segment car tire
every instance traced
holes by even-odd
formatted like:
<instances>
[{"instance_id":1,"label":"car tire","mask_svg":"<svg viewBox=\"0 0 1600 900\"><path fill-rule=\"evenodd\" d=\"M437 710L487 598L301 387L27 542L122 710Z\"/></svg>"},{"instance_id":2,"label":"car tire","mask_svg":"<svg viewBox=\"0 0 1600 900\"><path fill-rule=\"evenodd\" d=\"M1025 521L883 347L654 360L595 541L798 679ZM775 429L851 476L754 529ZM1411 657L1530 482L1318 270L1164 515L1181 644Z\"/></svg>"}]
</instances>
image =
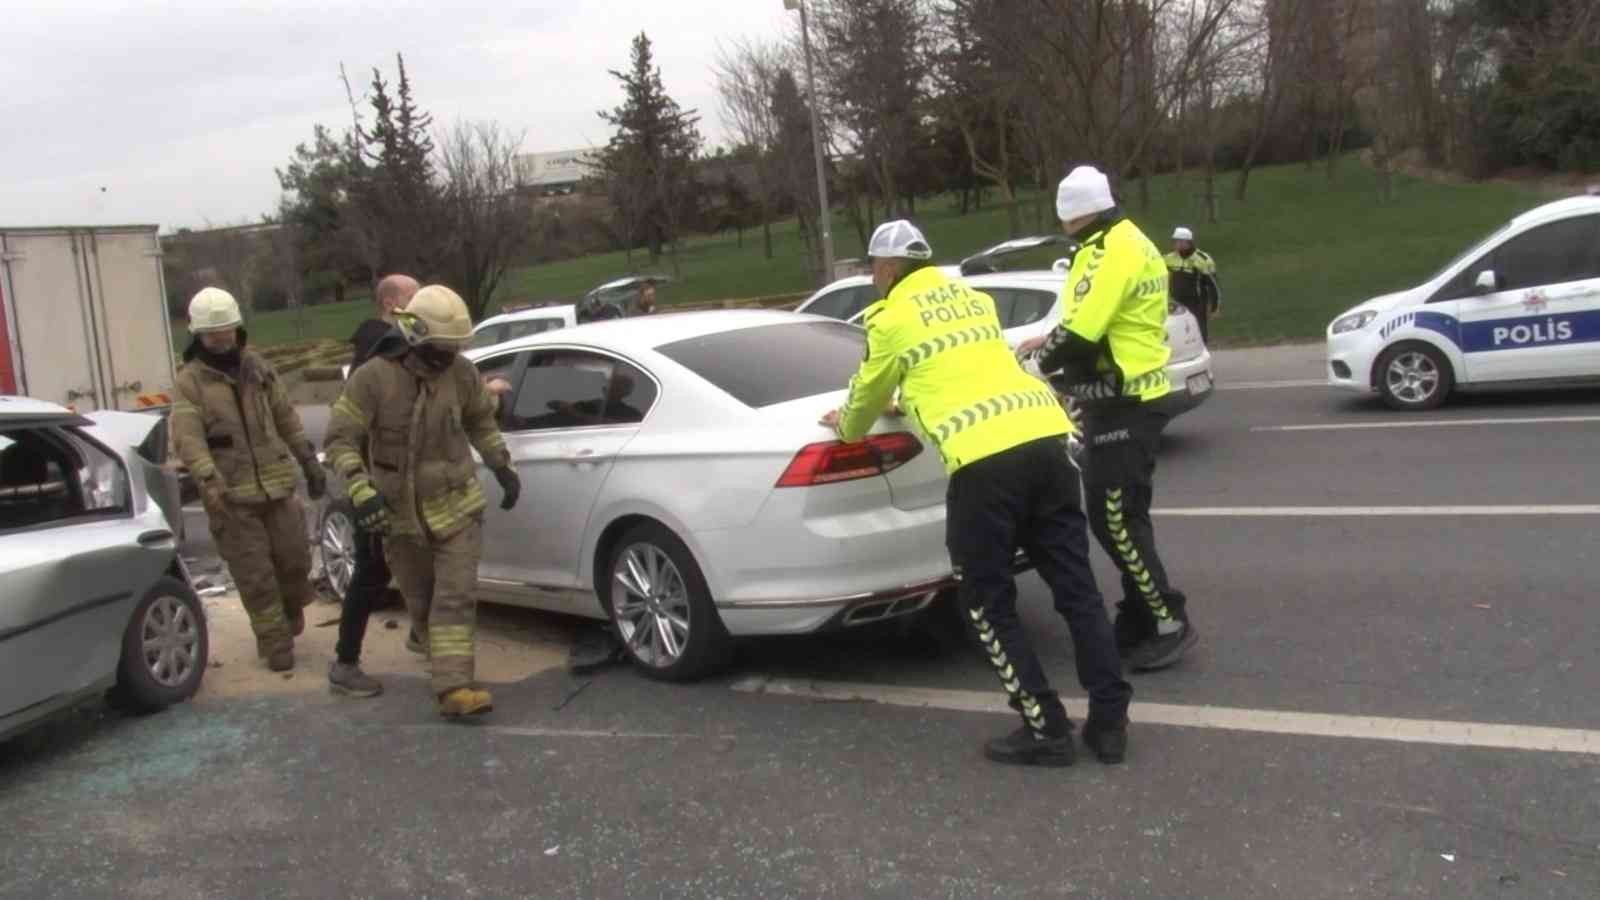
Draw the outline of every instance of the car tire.
<instances>
[{"instance_id":1,"label":"car tire","mask_svg":"<svg viewBox=\"0 0 1600 900\"><path fill-rule=\"evenodd\" d=\"M652 522L631 527L614 546L602 575L605 580L599 592L613 628L630 661L642 674L657 680L683 682L701 678L727 661L732 642L719 616L701 570L683 542L666 527Z\"/></svg>"},{"instance_id":2,"label":"car tire","mask_svg":"<svg viewBox=\"0 0 1600 900\"><path fill-rule=\"evenodd\" d=\"M354 572L356 531L354 509L350 500L343 497L330 499L324 506L317 528L317 545L325 578L334 596L344 598Z\"/></svg>"},{"instance_id":3,"label":"car tire","mask_svg":"<svg viewBox=\"0 0 1600 900\"><path fill-rule=\"evenodd\" d=\"M170 576L163 576L150 587L135 608L125 629L116 683L109 697L116 708L136 713L154 712L189 699L198 689L208 666L209 638L204 610L200 600L188 585Z\"/></svg>"},{"instance_id":4,"label":"car tire","mask_svg":"<svg viewBox=\"0 0 1600 900\"><path fill-rule=\"evenodd\" d=\"M1380 356L1374 368L1374 382L1382 399L1391 409L1403 411L1422 411L1434 409L1443 404L1454 387L1453 370L1447 358L1436 348L1423 343L1405 343L1389 348Z\"/></svg>"}]
</instances>

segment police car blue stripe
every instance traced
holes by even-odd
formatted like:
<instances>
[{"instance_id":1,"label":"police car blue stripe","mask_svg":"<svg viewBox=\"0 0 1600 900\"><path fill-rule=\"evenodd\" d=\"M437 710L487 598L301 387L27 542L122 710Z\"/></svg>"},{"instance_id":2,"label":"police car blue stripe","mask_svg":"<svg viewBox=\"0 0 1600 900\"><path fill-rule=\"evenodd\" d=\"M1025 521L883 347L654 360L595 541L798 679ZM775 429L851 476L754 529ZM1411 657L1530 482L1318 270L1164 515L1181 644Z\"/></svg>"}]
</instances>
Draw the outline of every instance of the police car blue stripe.
<instances>
[{"instance_id":1,"label":"police car blue stripe","mask_svg":"<svg viewBox=\"0 0 1600 900\"><path fill-rule=\"evenodd\" d=\"M1566 314L1536 314L1473 322L1462 322L1454 316L1432 311L1407 312L1393 319L1380 329L1380 337L1386 340L1406 326L1437 333L1467 353L1479 353L1600 342L1600 309Z\"/></svg>"}]
</instances>

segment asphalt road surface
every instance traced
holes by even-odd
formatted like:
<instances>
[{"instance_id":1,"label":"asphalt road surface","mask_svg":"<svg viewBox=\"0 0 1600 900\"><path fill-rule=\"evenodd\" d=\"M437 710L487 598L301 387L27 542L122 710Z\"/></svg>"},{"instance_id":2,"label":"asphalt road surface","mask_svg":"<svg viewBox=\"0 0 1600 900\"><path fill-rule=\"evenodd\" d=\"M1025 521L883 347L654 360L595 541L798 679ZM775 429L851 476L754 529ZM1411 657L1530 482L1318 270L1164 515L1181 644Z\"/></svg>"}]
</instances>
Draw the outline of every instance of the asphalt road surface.
<instances>
[{"instance_id":1,"label":"asphalt road surface","mask_svg":"<svg viewBox=\"0 0 1600 900\"><path fill-rule=\"evenodd\" d=\"M985 763L981 740L1011 729L993 675L976 656L868 633L750 644L726 676L690 687L654 684L620 668L584 680L553 671L500 691L490 723L465 729L435 722L420 677L395 683L380 701L312 704L281 697L192 704L151 718L126 719L92 708L0 748L0 895L10 896L1099 897L1600 897L1600 620L1592 568L1600 554L1600 393L1467 398L1431 415L1404 415L1303 382L1319 377L1315 351L1289 349L1223 355L1218 395L1171 426L1158 473L1158 537L1176 585L1187 592L1204 641L1178 669L1137 677L1131 756L1125 766L1018 771ZM1023 579L1025 618L1054 678L1076 698L1067 634L1037 579ZM1114 571L1096 550L1101 586L1115 599Z\"/></svg>"}]
</instances>

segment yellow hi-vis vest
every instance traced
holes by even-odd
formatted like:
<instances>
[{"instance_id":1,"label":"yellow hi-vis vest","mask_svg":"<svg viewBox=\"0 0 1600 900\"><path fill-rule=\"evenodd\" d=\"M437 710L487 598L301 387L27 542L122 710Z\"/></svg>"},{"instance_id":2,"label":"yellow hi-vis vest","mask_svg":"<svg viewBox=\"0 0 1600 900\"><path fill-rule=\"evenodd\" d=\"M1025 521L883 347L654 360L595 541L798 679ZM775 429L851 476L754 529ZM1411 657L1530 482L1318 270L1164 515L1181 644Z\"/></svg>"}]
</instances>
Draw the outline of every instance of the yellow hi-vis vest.
<instances>
[{"instance_id":1,"label":"yellow hi-vis vest","mask_svg":"<svg viewBox=\"0 0 1600 900\"><path fill-rule=\"evenodd\" d=\"M1050 386L1024 372L1005 340L993 300L930 266L911 274L864 314L869 354L850 383L850 395L842 408L838 431L842 440L857 441L866 435L899 388L901 407L925 438L936 446L950 474L975 461L1038 439L1069 434L1073 429Z\"/></svg>"},{"instance_id":2,"label":"yellow hi-vis vest","mask_svg":"<svg viewBox=\"0 0 1600 900\"><path fill-rule=\"evenodd\" d=\"M1108 379L1104 385L1074 385L1073 395L1086 400L1108 399L1118 393L1147 403L1169 394L1171 387L1165 369L1172 352L1166 340L1169 274L1161 252L1131 221L1122 218L1086 240L1075 256L1063 290L1063 328L1092 343L1100 343L1104 349L1096 367L1102 374L1119 373L1120 391Z\"/></svg>"}]
</instances>

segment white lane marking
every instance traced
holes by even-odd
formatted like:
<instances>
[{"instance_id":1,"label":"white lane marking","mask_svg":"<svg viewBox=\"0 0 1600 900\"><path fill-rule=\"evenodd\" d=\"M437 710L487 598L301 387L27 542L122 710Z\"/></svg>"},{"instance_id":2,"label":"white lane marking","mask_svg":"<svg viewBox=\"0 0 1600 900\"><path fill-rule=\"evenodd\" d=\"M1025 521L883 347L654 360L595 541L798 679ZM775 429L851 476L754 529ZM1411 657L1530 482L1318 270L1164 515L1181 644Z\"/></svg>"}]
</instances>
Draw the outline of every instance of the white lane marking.
<instances>
[{"instance_id":1,"label":"white lane marking","mask_svg":"<svg viewBox=\"0 0 1600 900\"><path fill-rule=\"evenodd\" d=\"M1496 425L1510 427L1533 424L1563 424L1600 422L1600 416L1550 416L1543 417L1413 420L1386 422L1339 423L1265 426L1251 426L1250 432L1287 432L1452 427Z\"/></svg>"},{"instance_id":2,"label":"white lane marking","mask_svg":"<svg viewBox=\"0 0 1600 900\"><path fill-rule=\"evenodd\" d=\"M1199 507L1153 508L1150 514L1154 516L1204 518L1366 517L1473 516L1482 517L1505 516L1585 516L1600 515L1600 505L1502 505L1488 506L1323 506Z\"/></svg>"},{"instance_id":3,"label":"white lane marking","mask_svg":"<svg viewBox=\"0 0 1600 900\"><path fill-rule=\"evenodd\" d=\"M1130 712L1135 725L1140 723L1275 734L1579 754L1600 756L1600 731L1486 723L1262 710L1200 705L1190 706L1135 701ZM735 691L833 701L871 702L897 706L1015 715L1000 692L941 689L855 683L800 680L756 676L740 680L732 686ZM1082 722L1087 710L1085 699L1063 698L1070 713Z\"/></svg>"},{"instance_id":4,"label":"white lane marking","mask_svg":"<svg viewBox=\"0 0 1600 900\"><path fill-rule=\"evenodd\" d=\"M1264 390L1321 387L1328 387L1328 382L1324 379L1291 379L1289 380L1271 380L1228 382L1220 381L1216 383L1215 389L1219 391L1238 390Z\"/></svg>"}]
</instances>

